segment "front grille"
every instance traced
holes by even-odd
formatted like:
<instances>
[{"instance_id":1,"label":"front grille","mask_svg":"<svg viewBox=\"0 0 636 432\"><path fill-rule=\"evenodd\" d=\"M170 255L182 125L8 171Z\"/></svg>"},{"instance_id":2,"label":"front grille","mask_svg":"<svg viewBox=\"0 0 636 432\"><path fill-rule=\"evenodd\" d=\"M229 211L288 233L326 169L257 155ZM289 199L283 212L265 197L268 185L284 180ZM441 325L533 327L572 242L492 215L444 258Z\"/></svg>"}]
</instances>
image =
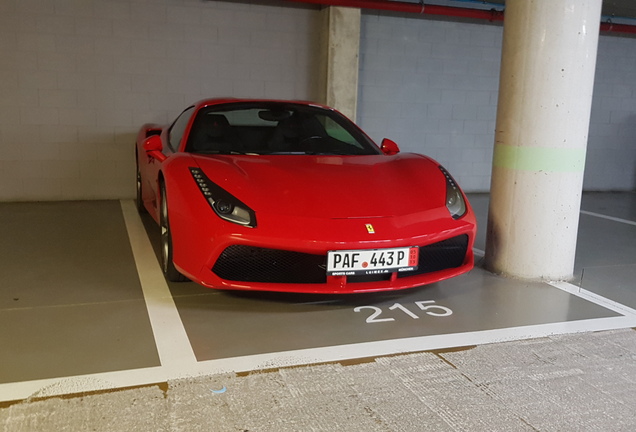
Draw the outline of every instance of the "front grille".
<instances>
[{"instance_id":1,"label":"front grille","mask_svg":"<svg viewBox=\"0 0 636 432\"><path fill-rule=\"evenodd\" d=\"M232 245L225 249L211 270L221 278L227 280L249 282L276 283L326 283L326 256L309 254L297 252L263 248L241 245Z\"/></svg>"},{"instance_id":2,"label":"front grille","mask_svg":"<svg viewBox=\"0 0 636 432\"><path fill-rule=\"evenodd\" d=\"M420 247L419 256L418 269L410 272L399 273L398 277L406 277L438 271L446 269L460 267L463 263L465 258L468 245L468 235L461 235L426 246Z\"/></svg>"},{"instance_id":3,"label":"front grille","mask_svg":"<svg viewBox=\"0 0 636 432\"><path fill-rule=\"evenodd\" d=\"M243 245L232 245L225 249L219 257L212 270L216 275L225 280L245 282L272 283L296 283L317 284L326 283L326 256L290 251L255 247ZM468 244L468 235L461 235L456 237L429 245L420 247L418 269L410 272L398 273L399 278L408 277L462 266L465 257ZM360 275L347 277L347 283L385 281L390 280L390 273L379 275Z\"/></svg>"}]
</instances>

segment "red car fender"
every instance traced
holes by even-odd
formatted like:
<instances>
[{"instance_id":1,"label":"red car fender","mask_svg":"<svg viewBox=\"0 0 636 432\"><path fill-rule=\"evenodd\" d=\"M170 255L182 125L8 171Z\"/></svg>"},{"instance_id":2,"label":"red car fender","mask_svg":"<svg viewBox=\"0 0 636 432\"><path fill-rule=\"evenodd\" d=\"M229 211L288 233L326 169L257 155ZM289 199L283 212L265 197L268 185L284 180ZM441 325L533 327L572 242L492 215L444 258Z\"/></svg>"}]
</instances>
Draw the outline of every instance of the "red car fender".
<instances>
[{"instance_id":1,"label":"red car fender","mask_svg":"<svg viewBox=\"0 0 636 432\"><path fill-rule=\"evenodd\" d=\"M189 169L196 166L189 154L176 154L163 164L161 175L168 202L168 217L172 234L173 260L176 268L186 276L190 278L195 277L188 269L198 272L210 251L200 246L207 239L212 239L217 231L213 227L218 224L225 223L215 214L196 184ZM209 223L200 223L193 226L193 214L199 218L204 217L209 214Z\"/></svg>"}]
</instances>

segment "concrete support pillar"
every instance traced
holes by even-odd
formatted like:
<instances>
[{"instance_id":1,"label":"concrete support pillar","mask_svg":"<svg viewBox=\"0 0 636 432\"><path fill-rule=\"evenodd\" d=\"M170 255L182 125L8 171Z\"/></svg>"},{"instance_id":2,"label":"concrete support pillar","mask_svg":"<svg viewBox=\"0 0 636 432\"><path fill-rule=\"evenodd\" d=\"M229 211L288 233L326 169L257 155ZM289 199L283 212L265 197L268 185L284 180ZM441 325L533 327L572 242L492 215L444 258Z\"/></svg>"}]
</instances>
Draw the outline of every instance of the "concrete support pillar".
<instances>
[{"instance_id":1,"label":"concrete support pillar","mask_svg":"<svg viewBox=\"0 0 636 432\"><path fill-rule=\"evenodd\" d=\"M583 176L592 98L602 0L507 0L506 5L501 69L486 250L486 267L494 272L525 279L548 280L564 280L572 277L578 227Z\"/></svg>"},{"instance_id":2,"label":"concrete support pillar","mask_svg":"<svg viewBox=\"0 0 636 432\"><path fill-rule=\"evenodd\" d=\"M322 102L337 109L350 118L355 121L356 117L358 80L359 46L361 19L361 9L331 6L322 10L323 18L323 38L322 43L324 64L321 78L322 86L321 93L324 98Z\"/></svg>"}]
</instances>

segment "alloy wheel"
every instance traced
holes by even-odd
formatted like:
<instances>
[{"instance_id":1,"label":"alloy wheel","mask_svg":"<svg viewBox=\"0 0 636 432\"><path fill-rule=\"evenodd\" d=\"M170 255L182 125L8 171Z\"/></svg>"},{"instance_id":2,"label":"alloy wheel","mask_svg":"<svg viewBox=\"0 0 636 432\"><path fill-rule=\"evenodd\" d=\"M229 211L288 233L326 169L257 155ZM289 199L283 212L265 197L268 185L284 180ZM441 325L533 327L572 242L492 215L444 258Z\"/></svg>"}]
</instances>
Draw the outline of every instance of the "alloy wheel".
<instances>
[{"instance_id":1,"label":"alloy wheel","mask_svg":"<svg viewBox=\"0 0 636 432\"><path fill-rule=\"evenodd\" d=\"M162 188L161 198L160 217L161 243L161 249L162 267L164 274L168 272L168 268L170 257L170 246L168 213L165 189Z\"/></svg>"}]
</instances>

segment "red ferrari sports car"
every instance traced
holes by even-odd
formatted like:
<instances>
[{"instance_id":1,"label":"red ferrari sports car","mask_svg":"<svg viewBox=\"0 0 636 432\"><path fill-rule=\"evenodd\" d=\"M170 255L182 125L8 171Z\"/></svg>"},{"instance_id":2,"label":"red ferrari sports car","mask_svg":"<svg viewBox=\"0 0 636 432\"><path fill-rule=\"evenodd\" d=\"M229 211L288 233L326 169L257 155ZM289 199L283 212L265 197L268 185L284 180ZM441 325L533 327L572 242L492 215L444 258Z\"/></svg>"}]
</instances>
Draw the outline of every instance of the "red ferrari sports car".
<instances>
[{"instance_id":1,"label":"red ferrari sports car","mask_svg":"<svg viewBox=\"0 0 636 432\"><path fill-rule=\"evenodd\" d=\"M398 145L386 138L379 147L351 121L332 108L306 102L238 99L209 99L186 108L171 125L145 124L139 131L136 146L137 168L137 205L140 212L149 212L161 229L161 267L168 281L191 280L210 288L318 293L348 293L403 289L440 281L467 272L473 267L473 243L476 230L475 217L466 198L453 178L440 164L423 155L399 153Z\"/></svg>"}]
</instances>

